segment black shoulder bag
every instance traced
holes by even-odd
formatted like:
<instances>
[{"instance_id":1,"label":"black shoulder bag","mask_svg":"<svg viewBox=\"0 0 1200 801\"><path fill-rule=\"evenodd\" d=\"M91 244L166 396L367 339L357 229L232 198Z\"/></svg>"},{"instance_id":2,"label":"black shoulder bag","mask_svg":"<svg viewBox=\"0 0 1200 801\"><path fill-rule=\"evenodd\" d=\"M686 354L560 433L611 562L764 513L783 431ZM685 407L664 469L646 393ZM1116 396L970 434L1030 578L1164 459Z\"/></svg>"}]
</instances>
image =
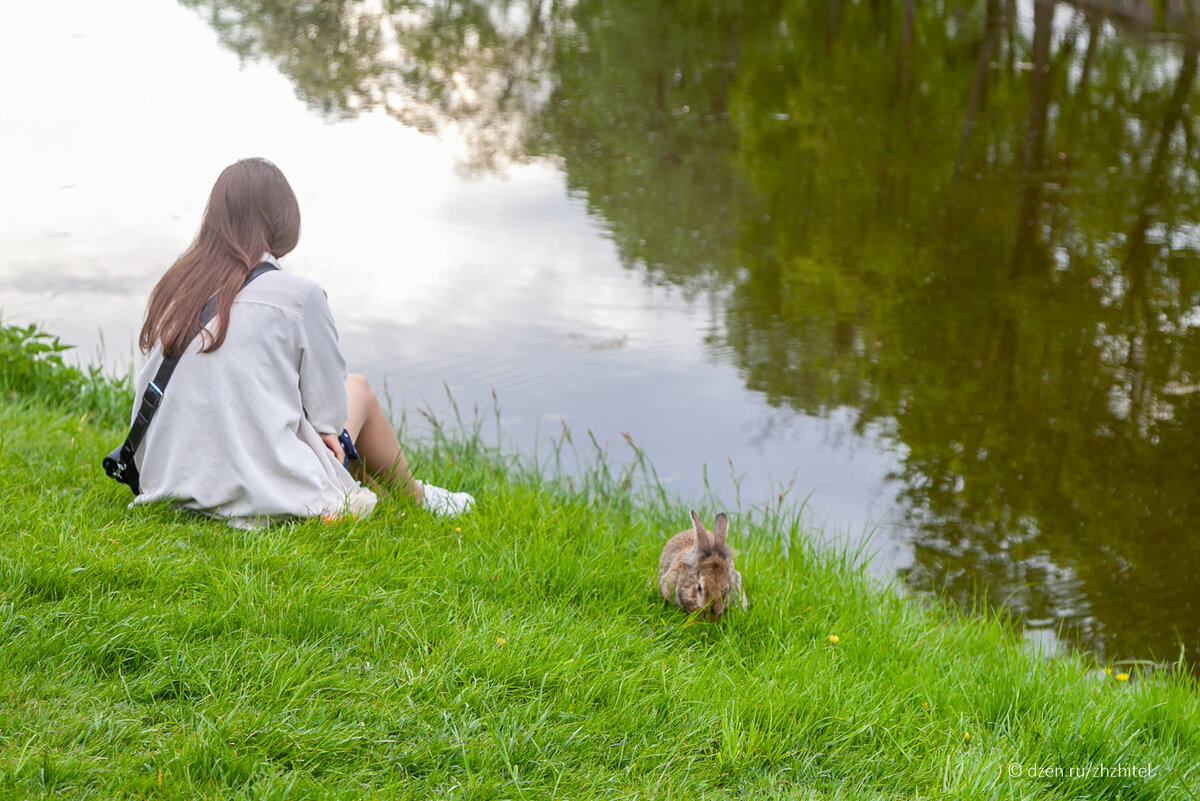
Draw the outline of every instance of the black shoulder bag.
<instances>
[{"instance_id":1,"label":"black shoulder bag","mask_svg":"<svg viewBox=\"0 0 1200 801\"><path fill-rule=\"evenodd\" d=\"M102 463L107 476L129 486L135 495L140 494L139 473L135 463L134 456L156 411L161 403L167 384L179 361L179 357L164 358L154 378L147 385L138 411L126 440L103 459ZM202 308L199 319L199 325L191 334L189 341L211 320L216 310L216 298L214 295ZM270 262L262 262L251 271L243 284L243 289L262 274L279 268Z\"/></svg>"}]
</instances>

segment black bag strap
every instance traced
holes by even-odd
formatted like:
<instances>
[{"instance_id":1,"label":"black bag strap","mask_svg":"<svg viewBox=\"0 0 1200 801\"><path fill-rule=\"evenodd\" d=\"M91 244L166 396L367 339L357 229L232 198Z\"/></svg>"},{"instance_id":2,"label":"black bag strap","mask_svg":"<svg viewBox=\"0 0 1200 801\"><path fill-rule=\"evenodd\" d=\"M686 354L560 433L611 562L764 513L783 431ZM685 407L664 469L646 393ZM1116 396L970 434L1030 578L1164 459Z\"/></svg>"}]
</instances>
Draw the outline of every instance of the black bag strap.
<instances>
[{"instance_id":1,"label":"black bag strap","mask_svg":"<svg viewBox=\"0 0 1200 801\"><path fill-rule=\"evenodd\" d=\"M143 394L140 406L129 433L121 448L116 469L123 470L128 466L134 464L134 455L139 447L149 425L161 403L167 385L181 357L164 358L154 377L148 384ZM217 299L215 295L202 307L199 318L199 324L189 337L189 343L212 318L216 311ZM253 269L243 283L243 289L253 281L265 273L280 268L271 262L264 261Z\"/></svg>"}]
</instances>

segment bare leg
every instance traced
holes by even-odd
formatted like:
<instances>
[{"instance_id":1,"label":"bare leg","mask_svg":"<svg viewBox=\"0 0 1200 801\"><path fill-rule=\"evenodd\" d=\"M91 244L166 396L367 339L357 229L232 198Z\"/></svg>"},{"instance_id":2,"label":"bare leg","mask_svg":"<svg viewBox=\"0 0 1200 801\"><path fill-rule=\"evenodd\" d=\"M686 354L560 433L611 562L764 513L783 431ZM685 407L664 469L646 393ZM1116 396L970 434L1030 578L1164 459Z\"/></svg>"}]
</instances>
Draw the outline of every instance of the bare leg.
<instances>
[{"instance_id":1,"label":"bare leg","mask_svg":"<svg viewBox=\"0 0 1200 801\"><path fill-rule=\"evenodd\" d=\"M365 378L358 374L349 374L345 383L348 399L349 412L345 426L362 460L362 465L369 477L377 480L386 487L395 487L412 496L420 504L424 498L422 485L413 477L394 428ZM359 475L360 481L366 477Z\"/></svg>"}]
</instances>

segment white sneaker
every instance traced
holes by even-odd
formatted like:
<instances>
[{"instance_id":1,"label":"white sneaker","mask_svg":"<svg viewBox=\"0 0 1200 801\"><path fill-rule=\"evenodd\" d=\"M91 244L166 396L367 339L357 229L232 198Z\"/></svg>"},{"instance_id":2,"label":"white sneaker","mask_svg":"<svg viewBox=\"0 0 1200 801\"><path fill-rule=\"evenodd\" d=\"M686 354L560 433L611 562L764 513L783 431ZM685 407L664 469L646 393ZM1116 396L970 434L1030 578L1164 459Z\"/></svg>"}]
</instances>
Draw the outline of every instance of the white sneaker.
<instances>
[{"instance_id":1,"label":"white sneaker","mask_svg":"<svg viewBox=\"0 0 1200 801\"><path fill-rule=\"evenodd\" d=\"M474 501L473 496L465 492L453 492L430 484L422 481L423 495L422 507L438 515L452 517L467 512L473 507Z\"/></svg>"}]
</instances>

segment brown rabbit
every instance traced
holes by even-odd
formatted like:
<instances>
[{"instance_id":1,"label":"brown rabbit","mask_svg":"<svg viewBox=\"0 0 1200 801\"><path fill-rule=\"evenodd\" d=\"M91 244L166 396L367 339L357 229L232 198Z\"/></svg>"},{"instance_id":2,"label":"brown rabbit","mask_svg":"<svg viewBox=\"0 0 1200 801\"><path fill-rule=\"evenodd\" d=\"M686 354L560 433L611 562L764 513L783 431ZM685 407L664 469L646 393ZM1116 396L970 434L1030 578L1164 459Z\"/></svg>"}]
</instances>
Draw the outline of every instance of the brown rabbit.
<instances>
[{"instance_id":1,"label":"brown rabbit","mask_svg":"<svg viewBox=\"0 0 1200 801\"><path fill-rule=\"evenodd\" d=\"M742 609L747 607L740 574L734 567L732 550L726 545L728 518L723 512L717 516L714 530L710 533L704 526L696 513L691 511L694 528L679 532L670 538L663 548L659 561L658 582L662 598L688 612L706 609L709 620L717 620L723 613L732 596L739 596Z\"/></svg>"}]
</instances>

